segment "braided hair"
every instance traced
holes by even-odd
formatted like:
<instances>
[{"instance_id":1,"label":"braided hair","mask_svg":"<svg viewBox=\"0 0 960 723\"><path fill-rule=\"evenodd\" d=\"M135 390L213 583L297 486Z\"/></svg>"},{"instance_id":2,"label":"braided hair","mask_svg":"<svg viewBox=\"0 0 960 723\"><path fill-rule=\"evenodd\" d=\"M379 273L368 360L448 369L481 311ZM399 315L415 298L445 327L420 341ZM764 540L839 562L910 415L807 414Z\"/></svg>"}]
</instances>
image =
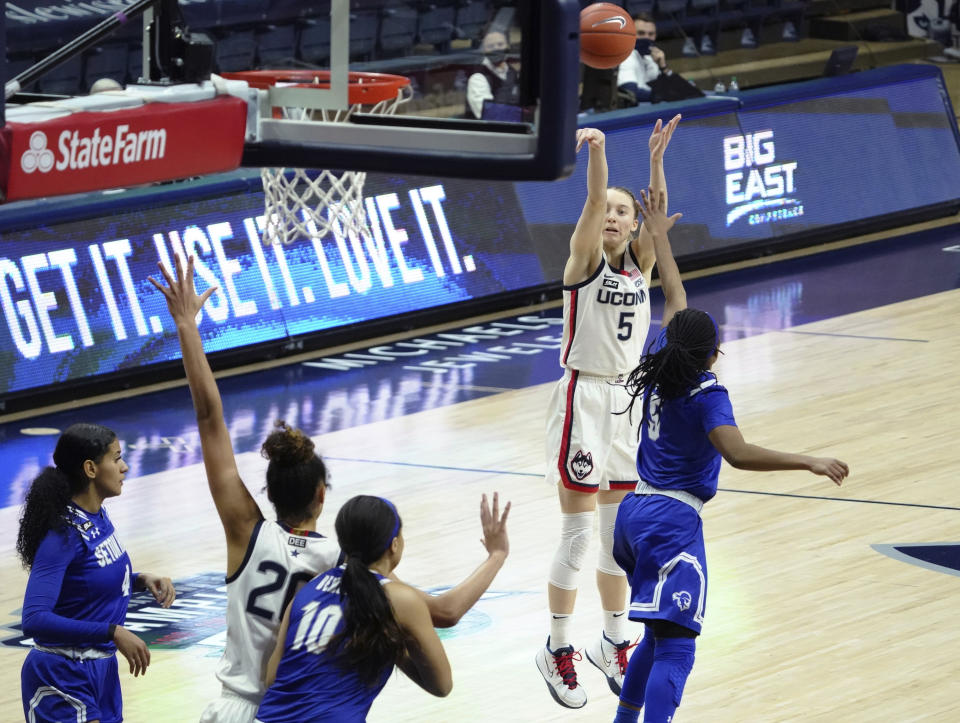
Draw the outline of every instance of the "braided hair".
<instances>
[{"instance_id":1,"label":"braided hair","mask_svg":"<svg viewBox=\"0 0 960 723\"><path fill-rule=\"evenodd\" d=\"M632 398L625 412L631 412L636 399L644 395L644 391L656 392L661 399L666 400L683 396L699 383L701 375L708 370L709 359L719 350L719 336L717 324L710 315L697 309L687 308L676 312L666 327L666 342L657 352L645 354L627 378L626 387ZM643 398L643 410L641 425L646 421L649 409L649 394Z\"/></svg>"},{"instance_id":2,"label":"braided hair","mask_svg":"<svg viewBox=\"0 0 960 723\"><path fill-rule=\"evenodd\" d=\"M88 459L99 464L107 453L111 445L117 438L112 430L98 424L76 423L64 430L58 439L53 455L55 466L46 466L33 481L26 495L19 525L16 548L23 565L29 569L32 565L40 544L49 530L63 530L66 526L66 508L74 496L83 492L89 487L91 480L84 471L84 464Z\"/></svg>"}]
</instances>

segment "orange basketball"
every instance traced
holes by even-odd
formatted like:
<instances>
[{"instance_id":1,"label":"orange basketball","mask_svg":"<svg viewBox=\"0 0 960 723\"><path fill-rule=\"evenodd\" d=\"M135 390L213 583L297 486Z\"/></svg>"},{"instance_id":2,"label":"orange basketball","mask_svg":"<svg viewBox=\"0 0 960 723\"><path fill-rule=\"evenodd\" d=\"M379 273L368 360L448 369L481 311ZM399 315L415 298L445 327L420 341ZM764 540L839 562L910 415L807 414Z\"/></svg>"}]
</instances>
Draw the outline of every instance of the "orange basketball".
<instances>
[{"instance_id":1,"label":"orange basketball","mask_svg":"<svg viewBox=\"0 0 960 723\"><path fill-rule=\"evenodd\" d=\"M594 68L603 69L614 68L627 59L634 48L636 34L634 22L628 13L622 8L611 3L600 2L587 6L580 12L580 58L583 63Z\"/></svg>"}]
</instances>

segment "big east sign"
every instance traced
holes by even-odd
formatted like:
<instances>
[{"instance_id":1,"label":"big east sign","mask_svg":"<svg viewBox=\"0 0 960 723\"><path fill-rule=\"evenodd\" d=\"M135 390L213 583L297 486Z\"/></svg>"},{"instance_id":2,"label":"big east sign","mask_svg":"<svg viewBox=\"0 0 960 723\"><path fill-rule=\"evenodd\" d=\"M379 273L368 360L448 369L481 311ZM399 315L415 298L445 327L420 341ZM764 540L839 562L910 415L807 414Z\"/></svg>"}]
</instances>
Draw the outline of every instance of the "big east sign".
<instances>
[{"instance_id":1,"label":"big east sign","mask_svg":"<svg viewBox=\"0 0 960 723\"><path fill-rule=\"evenodd\" d=\"M33 122L8 122L0 136L4 156L8 159L2 184L6 201L129 186L237 169L242 155L246 126L247 104L239 98L226 96L215 99L190 103L154 103L130 109L71 113L53 119Z\"/></svg>"}]
</instances>

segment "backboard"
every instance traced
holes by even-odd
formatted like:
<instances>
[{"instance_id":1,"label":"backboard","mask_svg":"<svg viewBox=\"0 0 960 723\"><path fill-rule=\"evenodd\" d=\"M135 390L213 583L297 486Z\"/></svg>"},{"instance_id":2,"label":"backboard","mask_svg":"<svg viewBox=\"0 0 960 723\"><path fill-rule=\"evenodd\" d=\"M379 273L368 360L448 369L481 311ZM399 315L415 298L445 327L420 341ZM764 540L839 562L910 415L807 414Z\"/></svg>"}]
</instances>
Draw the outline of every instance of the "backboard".
<instances>
[{"instance_id":1,"label":"backboard","mask_svg":"<svg viewBox=\"0 0 960 723\"><path fill-rule=\"evenodd\" d=\"M164 96L175 97L170 86L188 89L210 77L257 69L315 71L330 78L325 90L295 88L281 81L249 116L241 164L252 167L301 167L505 180L553 180L573 171L579 64L579 3L575 0L324 0L308 3L289 0L143 0L79 5L69 18L51 10L53 0L24 0L13 15L8 11L5 44L7 98L14 106L58 96L73 102L88 94L96 81L115 80L130 93L150 103L160 85ZM408 79L402 104L390 115L359 110L342 123L323 122L331 114L349 108L348 80L363 74L387 74ZM81 35L89 42L36 77L28 73ZM196 42L183 42L182 34L156 21L176 13ZM278 106L303 109L299 118L277 113ZM83 102L83 109L98 110L103 103ZM158 70L157 57L166 57L167 65ZM510 112L483 112L487 106Z\"/></svg>"},{"instance_id":2,"label":"backboard","mask_svg":"<svg viewBox=\"0 0 960 723\"><path fill-rule=\"evenodd\" d=\"M329 89L322 91L276 87L270 105L328 111L348 109L348 73L384 73L409 78L409 94L393 114L357 112L345 123L298 121L262 113L256 137L245 145L244 166L300 166L508 180L550 180L570 174L575 160L572 147L577 109L579 3L574 0L529 0L511 5L487 0L441 0L425 3L414 0L335 0L314 4L269 3L266 30L253 31L259 47L255 62L258 67L330 70ZM511 120L498 120L483 111L485 101L517 108ZM221 58L221 69L229 76L231 58ZM183 9L189 19L190 5Z\"/></svg>"}]
</instances>

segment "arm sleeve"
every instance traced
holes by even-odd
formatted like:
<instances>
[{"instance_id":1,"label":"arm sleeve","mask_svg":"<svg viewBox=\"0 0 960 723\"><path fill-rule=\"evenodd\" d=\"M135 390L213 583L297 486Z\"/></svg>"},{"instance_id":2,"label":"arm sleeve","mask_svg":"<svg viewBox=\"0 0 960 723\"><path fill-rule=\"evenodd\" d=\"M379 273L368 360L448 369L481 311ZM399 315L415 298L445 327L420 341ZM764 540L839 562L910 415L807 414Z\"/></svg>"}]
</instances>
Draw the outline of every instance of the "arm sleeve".
<instances>
[{"instance_id":1,"label":"arm sleeve","mask_svg":"<svg viewBox=\"0 0 960 723\"><path fill-rule=\"evenodd\" d=\"M24 635L66 643L80 643L94 641L110 642L110 624L76 620L64 617L53 612L61 591L65 571L76 554L76 546L66 531L51 531L44 538L37 551L25 591L22 618L22 627Z\"/></svg>"},{"instance_id":2,"label":"arm sleeve","mask_svg":"<svg viewBox=\"0 0 960 723\"><path fill-rule=\"evenodd\" d=\"M482 73L474 73L469 77L467 85L467 98L468 104L472 113L477 119L481 119L484 101L493 99L489 81Z\"/></svg>"}]
</instances>

